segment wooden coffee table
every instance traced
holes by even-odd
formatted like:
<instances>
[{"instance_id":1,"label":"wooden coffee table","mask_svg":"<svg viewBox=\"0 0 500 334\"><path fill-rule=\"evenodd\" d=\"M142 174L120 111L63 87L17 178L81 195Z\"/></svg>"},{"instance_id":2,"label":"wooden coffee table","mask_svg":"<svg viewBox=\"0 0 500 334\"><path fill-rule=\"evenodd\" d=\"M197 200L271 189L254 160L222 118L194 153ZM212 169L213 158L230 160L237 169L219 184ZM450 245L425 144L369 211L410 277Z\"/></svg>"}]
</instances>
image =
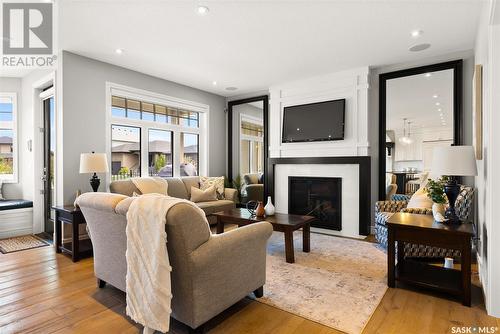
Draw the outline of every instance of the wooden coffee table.
<instances>
[{"instance_id":1,"label":"wooden coffee table","mask_svg":"<svg viewBox=\"0 0 500 334\"><path fill-rule=\"evenodd\" d=\"M286 262L290 263L294 263L294 256L293 233L295 231L302 228L303 232L303 252L310 252L310 223L316 219L314 216L305 216L289 214L277 213L275 215L267 217L260 217L252 216L248 210L243 208L237 208L230 210L214 213L213 216L217 217L217 233L219 234L224 232L224 224L235 224L239 226L243 226L258 222L261 222L265 221L271 223L274 231L284 232L285 246Z\"/></svg>"}]
</instances>

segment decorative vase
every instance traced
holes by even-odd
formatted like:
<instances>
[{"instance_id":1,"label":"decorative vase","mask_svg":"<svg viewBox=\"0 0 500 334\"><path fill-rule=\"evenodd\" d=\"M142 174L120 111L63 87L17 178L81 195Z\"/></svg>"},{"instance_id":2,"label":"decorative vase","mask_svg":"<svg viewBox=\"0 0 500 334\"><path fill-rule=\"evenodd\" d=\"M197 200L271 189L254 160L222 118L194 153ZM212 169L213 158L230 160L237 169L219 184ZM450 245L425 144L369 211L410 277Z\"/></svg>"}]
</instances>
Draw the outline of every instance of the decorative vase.
<instances>
[{"instance_id":1,"label":"decorative vase","mask_svg":"<svg viewBox=\"0 0 500 334\"><path fill-rule=\"evenodd\" d=\"M444 220L445 209L445 205L442 203L433 203L432 208L433 216L435 220L440 222Z\"/></svg>"},{"instance_id":2,"label":"decorative vase","mask_svg":"<svg viewBox=\"0 0 500 334\"><path fill-rule=\"evenodd\" d=\"M267 203L264 208L265 210L265 215L267 216L271 216L275 214L275 207L272 202L271 197L272 196L268 196Z\"/></svg>"},{"instance_id":3,"label":"decorative vase","mask_svg":"<svg viewBox=\"0 0 500 334\"><path fill-rule=\"evenodd\" d=\"M265 210L263 204L263 202L259 201L258 204L257 208L255 210L255 215L258 217L263 217L265 214Z\"/></svg>"}]
</instances>

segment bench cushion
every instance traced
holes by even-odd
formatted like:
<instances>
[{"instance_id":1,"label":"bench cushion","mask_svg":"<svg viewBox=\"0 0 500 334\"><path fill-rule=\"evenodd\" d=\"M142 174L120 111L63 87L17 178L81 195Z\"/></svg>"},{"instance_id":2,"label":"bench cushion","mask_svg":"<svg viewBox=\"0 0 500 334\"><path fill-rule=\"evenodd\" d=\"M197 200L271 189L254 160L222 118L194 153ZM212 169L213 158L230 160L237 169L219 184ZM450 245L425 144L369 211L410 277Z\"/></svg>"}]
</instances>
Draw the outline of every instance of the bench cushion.
<instances>
[{"instance_id":1,"label":"bench cushion","mask_svg":"<svg viewBox=\"0 0 500 334\"><path fill-rule=\"evenodd\" d=\"M5 200L0 200L0 211L7 210L15 209L28 208L33 207L33 203L32 201L24 200L7 200L3 199Z\"/></svg>"}]
</instances>

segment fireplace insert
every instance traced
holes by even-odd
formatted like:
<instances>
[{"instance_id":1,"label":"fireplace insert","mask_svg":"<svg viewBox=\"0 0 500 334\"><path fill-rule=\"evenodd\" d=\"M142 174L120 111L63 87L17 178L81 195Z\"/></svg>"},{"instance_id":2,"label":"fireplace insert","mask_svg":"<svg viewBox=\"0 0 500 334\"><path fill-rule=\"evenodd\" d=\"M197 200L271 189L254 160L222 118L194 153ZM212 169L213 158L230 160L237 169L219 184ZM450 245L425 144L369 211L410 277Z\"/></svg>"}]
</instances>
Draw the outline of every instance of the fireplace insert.
<instances>
[{"instance_id":1,"label":"fireplace insert","mask_svg":"<svg viewBox=\"0 0 500 334\"><path fill-rule=\"evenodd\" d=\"M308 215L314 216L318 219L310 225L311 226L340 231L342 228L341 215L341 207L342 179L334 177L299 177L289 176L288 199L288 212L291 214Z\"/></svg>"}]
</instances>

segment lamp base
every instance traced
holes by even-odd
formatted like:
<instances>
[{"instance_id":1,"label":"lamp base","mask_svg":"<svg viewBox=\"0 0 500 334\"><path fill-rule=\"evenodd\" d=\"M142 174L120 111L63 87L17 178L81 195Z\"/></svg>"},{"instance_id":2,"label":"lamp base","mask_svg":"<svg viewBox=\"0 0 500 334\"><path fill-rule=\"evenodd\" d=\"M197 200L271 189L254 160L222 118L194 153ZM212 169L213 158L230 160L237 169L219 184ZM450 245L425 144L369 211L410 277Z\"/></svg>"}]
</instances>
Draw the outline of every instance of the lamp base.
<instances>
[{"instance_id":1,"label":"lamp base","mask_svg":"<svg viewBox=\"0 0 500 334\"><path fill-rule=\"evenodd\" d=\"M90 184L94 192L97 192L100 185L100 180L96 173L95 172L90 180Z\"/></svg>"},{"instance_id":2,"label":"lamp base","mask_svg":"<svg viewBox=\"0 0 500 334\"><path fill-rule=\"evenodd\" d=\"M456 215L455 204L457 198L460 192L460 186L454 178L450 177L448 181L444 186L444 191L447 197L449 202L449 206L445 212L445 218L447 219L447 223L451 224L455 224L460 223L460 218Z\"/></svg>"}]
</instances>

